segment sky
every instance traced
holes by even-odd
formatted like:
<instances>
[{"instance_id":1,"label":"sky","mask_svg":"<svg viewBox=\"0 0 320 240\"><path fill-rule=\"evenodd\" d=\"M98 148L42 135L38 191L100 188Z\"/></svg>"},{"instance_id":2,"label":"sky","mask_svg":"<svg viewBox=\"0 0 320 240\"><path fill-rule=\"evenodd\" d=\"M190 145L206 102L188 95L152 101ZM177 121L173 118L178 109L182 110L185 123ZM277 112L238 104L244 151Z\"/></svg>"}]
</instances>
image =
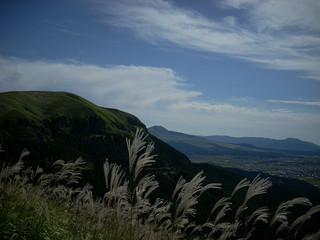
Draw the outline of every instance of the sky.
<instances>
[{"instance_id":1,"label":"sky","mask_svg":"<svg viewBox=\"0 0 320 240\"><path fill-rule=\"evenodd\" d=\"M1 0L0 5L0 92L34 90L65 91L77 94L100 106L119 109L135 115L147 126L160 125L170 130L199 135L219 135L261 137L283 139L291 137L320 144L320 0L314 0L126 0Z\"/></svg>"}]
</instances>

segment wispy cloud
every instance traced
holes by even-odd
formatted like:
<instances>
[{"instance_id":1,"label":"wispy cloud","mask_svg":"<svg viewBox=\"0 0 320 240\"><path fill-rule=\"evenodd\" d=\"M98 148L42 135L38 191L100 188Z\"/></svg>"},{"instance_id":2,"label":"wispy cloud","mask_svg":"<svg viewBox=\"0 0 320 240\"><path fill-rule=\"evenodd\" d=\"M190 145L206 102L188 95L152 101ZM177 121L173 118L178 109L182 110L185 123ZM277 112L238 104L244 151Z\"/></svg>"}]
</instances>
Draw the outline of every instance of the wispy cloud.
<instances>
[{"instance_id":1,"label":"wispy cloud","mask_svg":"<svg viewBox=\"0 0 320 240\"><path fill-rule=\"evenodd\" d=\"M56 27L54 26L51 28L57 31L73 35L77 36L81 35L79 33L72 31L64 27Z\"/></svg>"},{"instance_id":2,"label":"wispy cloud","mask_svg":"<svg viewBox=\"0 0 320 240\"><path fill-rule=\"evenodd\" d=\"M19 90L40 90L69 91L74 92L90 99L98 104L111 107L124 108L128 110L135 108L148 108L164 106L179 102L187 101L200 95L199 91L188 90L184 80L171 69L167 68L160 68L144 66L125 66L119 65L102 67L77 63L60 63L44 61L29 61L13 58L8 59L0 59L0 68L1 74L0 79L2 91Z\"/></svg>"},{"instance_id":3,"label":"wispy cloud","mask_svg":"<svg viewBox=\"0 0 320 240\"><path fill-rule=\"evenodd\" d=\"M320 102L316 101L302 101L286 100L267 100L267 102L276 103L291 104L298 104L312 106L320 106Z\"/></svg>"},{"instance_id":4,"label":"wispy cloud","mask_svg":"<svg viewBox=\"0 0 320 240\"><path fill-rule=\"evenodd\" d=\"M173 70L169 68L160 68L144 66L131 66L117 65L104 67L84 64L77 62L68 62L62 63L43 61L30 61L14 58L0 58L0 81L1 91L34 90L69 91L80 95L101 106L117 108L134 114L148 125L163 125L171 129L196 134L226 134L238 136L259 136L284 138L285 137L296 137L320 143L319 137L320 133L320 115L315 113L307 113L287 111L286 109L270 110L245 106L240 106L222 102L211 102L201 100L201 92L190 90L190 85Z\"/></svg>"},{"instance_id":5,"label":"wispy cloud","mask_svg":"<svg viewBox=\"0 0 320 240\"><path fill-rule=\"evenodd\" d=\"M194 111L198 112L201 111L210 112L229 113L233 113L233 114L241 112L248 111L248 108L236 106L231 104L215 103L216 104L206 102L196 101L190 101L188 102L182 102L175 104L174 104L170 107L175 110L181 110Z\"/></svg>"},{"instance_id":6,"label":"wispy cloud","mask_svg":"<svg viewBox=\"0 0 320 240\"><path fill-rule=\"evenodd\" d=\"M255 28L261 30L290 30L287 28L292 28L291 30L302 30L311 33L320 33L320 25L316 23L320 21L319 11L320 5L319 0L303 0L305 1L295 0L288 1L270 0L263 1L257 0L225 0L221 2L222 6L229 8L247 10L250 18L251 24L255 25Z\"/></svg>"},{"instance_id":7,"label":"wispy cloud","mask_svg":"<svg viewBox=\"0 0 320 240\"><path fill-rule=\"evenodd\" d=\"M204 16L197 12L176 7L170 2L159 0L134 1L124 0L118 1L96 1L102 14L101 21L116 26L130 29L140 38L154 44L171 43L181 47L205 52L225 54L229 56L261 64L266 67L274 69L303 71L305 77L320 80L320 28L318 22L320 22L320 5L318 0L297 1L273 1L235 0L215 2L215 4L225 8L234 8L237 15L226 15L220 19L214 20ZM238 8L246 14L237 13Z\"/></svg>"}]
</instances>

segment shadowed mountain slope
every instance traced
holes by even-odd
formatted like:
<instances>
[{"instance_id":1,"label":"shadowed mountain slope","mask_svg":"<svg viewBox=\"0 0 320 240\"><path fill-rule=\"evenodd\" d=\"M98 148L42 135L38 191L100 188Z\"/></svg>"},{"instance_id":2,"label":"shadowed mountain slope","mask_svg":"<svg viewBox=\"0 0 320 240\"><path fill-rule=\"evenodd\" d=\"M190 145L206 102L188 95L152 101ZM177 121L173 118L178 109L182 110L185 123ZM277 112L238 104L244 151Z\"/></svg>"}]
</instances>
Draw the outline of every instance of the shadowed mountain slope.
<instances>
[{"instance_id":1,"label":"shadowed mountain slope","mask_svg":"<svg viewBox=\"0 0 320 240\"><path fill-rule=\"evenodd\" d=\"M115 109L100 107L74 94L62 92L29 91L27 92L12 92L0 93L0 143L5 151L0 153L0 163L7 161L13 162L17 161L22 150L26 148L32 153L24 159L27 166L35 166L40 165L46 169L50 168L52 162L58 159L73 160L81 156L86 161L87 165L84 171L84 182L89 181L94 187L94 191L100 195L105 193L102 166L106 158L121 165L126 169L128 159L125 138L132 138L137 128L142 128L147 130L144 124L137 118L131 114ZM157 146L155 151L158 155L156 166L160 168L177 168L181 165L187 165L191 163L186 156L154 137L150 136Z\"/></svg>"}]
</instances>

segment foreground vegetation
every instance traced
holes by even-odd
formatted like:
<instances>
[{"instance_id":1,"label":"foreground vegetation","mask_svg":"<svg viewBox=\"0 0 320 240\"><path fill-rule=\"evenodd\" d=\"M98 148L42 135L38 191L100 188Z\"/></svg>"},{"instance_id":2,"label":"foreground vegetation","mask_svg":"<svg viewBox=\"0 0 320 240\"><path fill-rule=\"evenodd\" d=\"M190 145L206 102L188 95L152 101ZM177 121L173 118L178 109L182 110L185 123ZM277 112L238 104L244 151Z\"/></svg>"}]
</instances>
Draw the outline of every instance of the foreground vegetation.
<instances>
[{"instance_id":1,"label":"foreground vegetation","mask_svg":"<svg viewBox=\"0 0 320 240\"><path fill-rule=\"evenodd\" d=\"M92 187L88 184L81 188L76 188L81 178L81 170L84 164L82 159L67 163L61 160L54 162L51 173L44 173L41 168L33 169L24 167L22 159L28 152L24 151L15 165L2 166L0 174L0 239L136 239L255 239L259 237L263 239L320 239L320 227L310 227L309 222L311 217L319 215L320 205L313 206L307 198L302 197L289 200L280 204L274 213L269 212L267 205L253 210L248 207L252 198L259 195L266 194L272 184L269 180L258 176L251 181L244 179L238 183L229 197L224 197L209 206L207 220L203 223L194 222L200 197L207 191L217 191L222 186L216 183L204 184L205 177L201 171L189 181L181 177L178 181L172 195L171 199L167 201L157 198L154 193L159 184L153 174L145 174L145 170L155 162L155 155L151 155L154 148L154 143L147 143L147 135L139 128L133 141L126 139L129 158L128 172L123 171L122 167L107 160L103 166L107 191L103 198L93 198ZM235 196L242 196L242 192L244 197L242 204L234 208L232 204ZM296 210L303 211L302 215L290 219Z\"/></svg>"}]
</instances>

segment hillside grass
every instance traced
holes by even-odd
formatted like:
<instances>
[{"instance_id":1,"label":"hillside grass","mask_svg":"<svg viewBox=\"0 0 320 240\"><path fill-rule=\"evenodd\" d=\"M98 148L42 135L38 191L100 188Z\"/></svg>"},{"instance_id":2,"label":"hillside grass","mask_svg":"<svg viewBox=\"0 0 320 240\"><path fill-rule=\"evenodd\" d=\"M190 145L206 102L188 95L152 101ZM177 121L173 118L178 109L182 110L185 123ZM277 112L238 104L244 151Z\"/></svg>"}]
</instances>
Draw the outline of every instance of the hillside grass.
<instances>
[{"instance_id":1,"label":"hillside grass","mask_svg":"<svg viewBox=\"0 0 320 240\"><path fill-rule=\"evenodd\" d=\"M267 206L262 206L249 210L253 198L267 194L268 190L272 184L269 179L257 176L251 181L245 178L236 185L229 197L223 197L216 202L207 206L207 219L201 223L195 223L195 218L200 197L208 191L219 191L221 184L214 183L204 184L205 177L201 171L189 180L180 177L170 199L166 200L151 197L159 185L153 174L145 174L144 169L152 167L156 156L152 154L155 145L151 142L147 143L147 137L141 128L136 133L134 140L126 139L126 143L129 157L128 166L129 172L123 171L122 167L107 160L102 167L104 172L106 192L103 198L93 198L92 187L87 184L79 188L84 161L80 158L73 162L66 162L60 159L54 162L50 172L46 173L39 167L35 169L25 167L22 160L30 152L24 151L15 165L3 165L0 172L0 239L126 239L130 240L151 239L280 239L320 239L320 227L312 221L315 216L319 217L320 205L313 206L309 199L301 197L282 202L274 212L270 212ZM233 199L242 197L241 206L233 206ZM301 214L294 218L290 217L294 214L297 207Z\"/></svg>"},{"instance_id":2,"label":"hillside grass","mask_svg":"<svg viewBox=\"0 0 320 240\"><path fill-rule=\"evenodd\" d=\"M116 109L100 107L79 96L71 93L63 92L33 91L26 91L24 92L10 92L0 93L0 116L6 116L6 118L0 118L0 121L4 121L11 126L20 126L19 121L23 122L26 127L23 129L19 129L20 133L29 132L33 136L38 129L47 129L43 124L45 120L52 121L59 118L72 119L80 119L87 121L91 118L98 118L103 120L105 125L105 131L111 134L121 134L125 137L133 137L136 126L145 127L143 123L139 121L136 117L128 113ZM4 122L0 122L0 126L4 124ZM132 135L128 135L128 131L132 133Z\"/></svg>"}]
</instances>

